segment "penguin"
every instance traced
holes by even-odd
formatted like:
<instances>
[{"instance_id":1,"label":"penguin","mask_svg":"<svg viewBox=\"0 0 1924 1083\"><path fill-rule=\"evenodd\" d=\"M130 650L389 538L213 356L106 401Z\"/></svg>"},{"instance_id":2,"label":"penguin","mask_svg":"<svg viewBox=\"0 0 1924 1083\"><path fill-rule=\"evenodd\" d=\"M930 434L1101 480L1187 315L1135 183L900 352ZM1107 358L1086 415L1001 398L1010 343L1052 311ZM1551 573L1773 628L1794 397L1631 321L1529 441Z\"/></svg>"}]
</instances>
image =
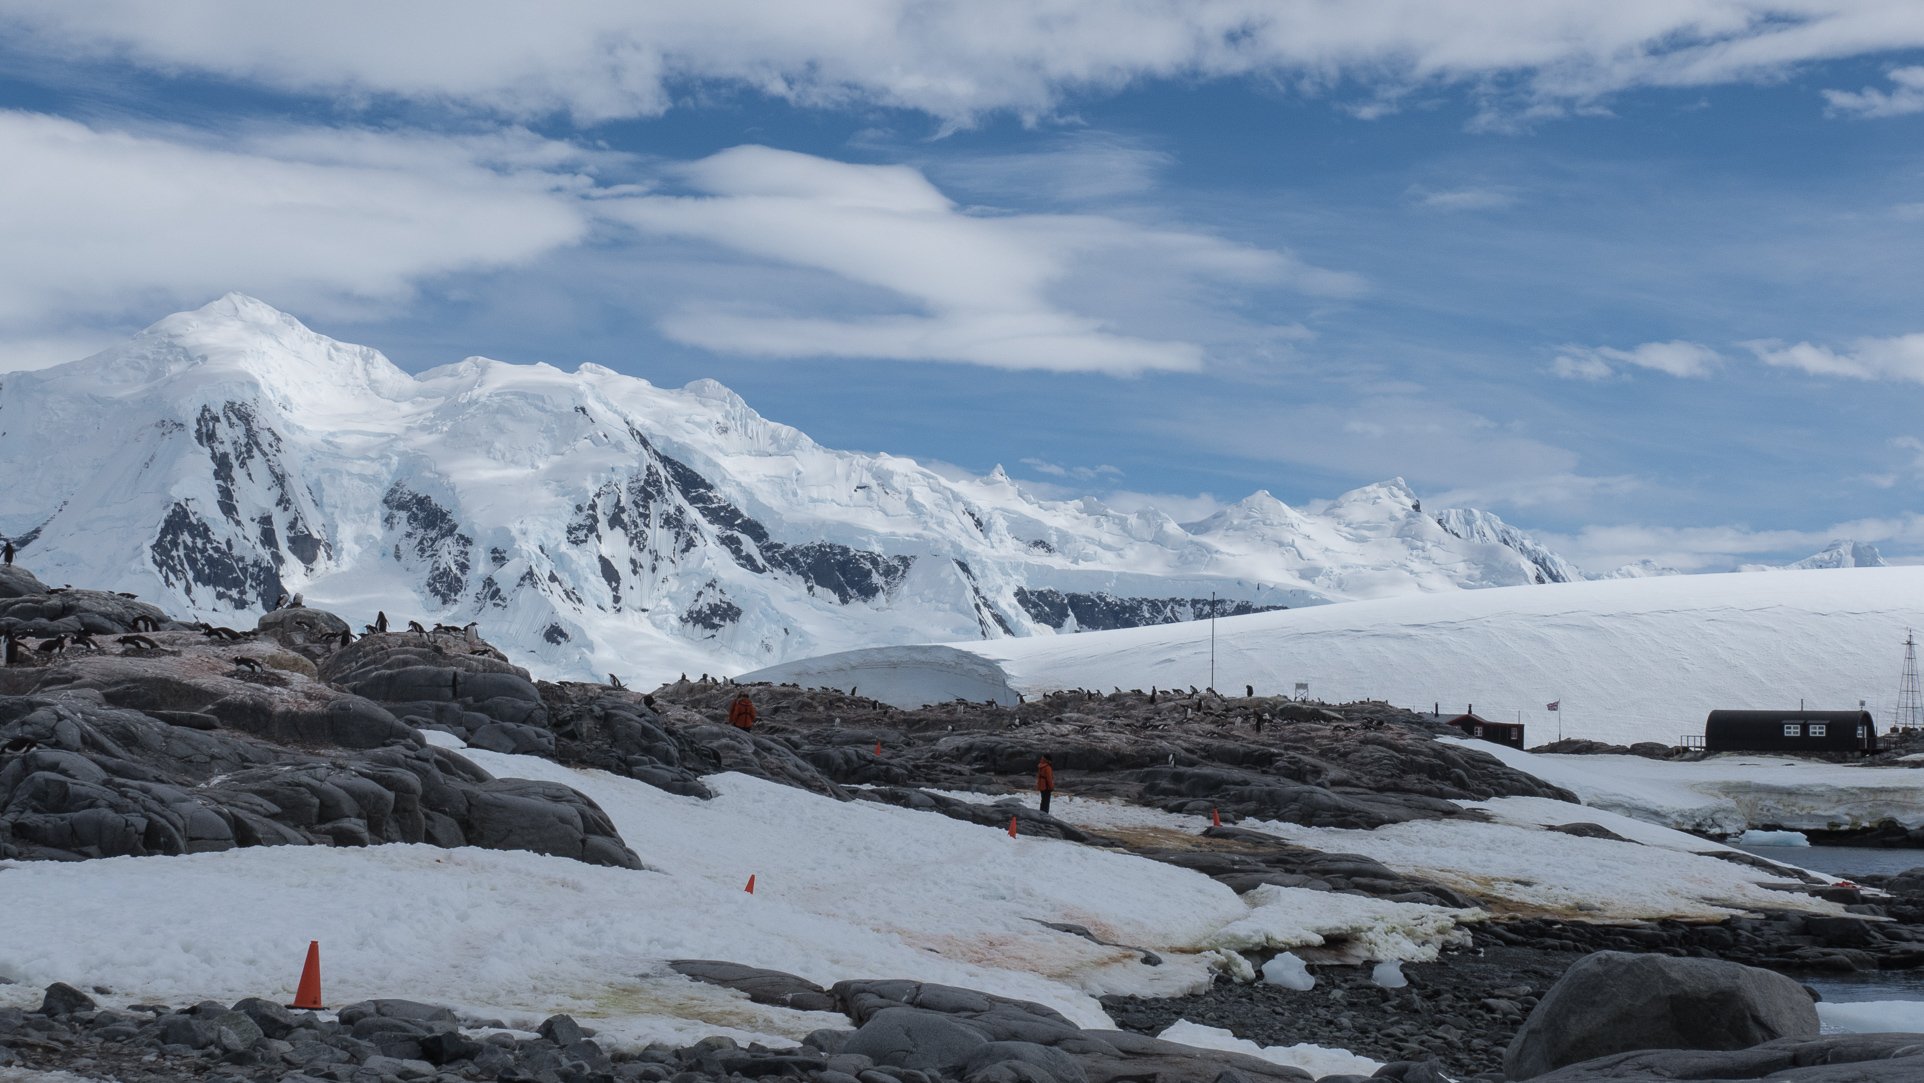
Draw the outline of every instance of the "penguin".
<instances>
[{"instance_id":1,"label":"penguin","mask_svg":"<svg viewBox=\"0 0 1924 1083\"><path fill-rule=\"evenodd\" d=\"M462 632L465 641L471 645L478 643L480 638L478 634L478 622L471 621L463 627Z\"/></svg>"},{"instance_id":2,"label":"penguin","mask_svg":"<svg viewBox=\"0 0 1924 1083\"><path fill-rule=\"evenodd\" d=\"M364 624L364 630L363 635L371 635L378 634L377 628L372 624Z\"/></svg>"},{"instance_id":3,"label":"penguin","mask_svg":"<svg viewBox=\"0 0 1924 1083\"><path fill-rule=\"evenodd\" d=\"M255 673L264 672L265 668L259 660L245 656L237 656L233 660L236 667L240 669Z\"/></svg>"},{"instance_id":4,"label":"penguin","mask_svg":"<svg viewBox=\"0 0 1924 1083\"><path fill-rule=\"evenodd\" d=\"M115 642L120 645L125 647L143 649L158 649L158 643L148 637L136 634L119 636Z\"/></svg>"},{"instance_id":5,"label":"penguin","mask_svg":"<svg viewBox=\"0 0 1924 1083\"><path fill-rule=\"evenodd\" d=\"M83 647L94 650L99 650L98 645L89 633L83 629L73 634L70 640L70 646Z\"/></svg>"},{"instance_id":6,"label":"penguin","mask_svg":"<svg viewBox=\"0 0 1924 1083\"><path fill-rule=\"evenodd\" d=\"M418 633L424 636L428 633L426 629L418 620L408 620L408 628L410 632Z\"/></svg>"},{"instance_id":7,"label":"penguin","mask_svg":"<svg viewBox=\"0 0 1924 1083\"><path fill-rule=\"evenodd\" d=\"M16 549L10 539L4 543L4 548L0 550L0 558L3 558L6 565L13 565Z\"/></svg>"},{"instance_id":8,"label":"penguin","mask_svg":"<svg viewBox=\"0 0 1924 1083\"><path fill-rule=\"evenodd\" d=\"M389 623L384 611L377 611L377 616L373 627L376 632L384 633L388 631Z\"/></svg>"},{"instance_id":9,"label":"penguin","mask_svg":"<svg viewBox=\"0 0 1924 1083\"><path fill-rule=\"evenodd\" d=\"M16 665L20 661L19 644L17 639L11 630L0 634L0 665L11 666Z\"/></svg>"},{"instance_id":10,"label":"penguin","mask_svg":"<svg viewBox=\"0 0 1924 1083\"><path fill-rule=\"evenodd\" d=\"M608 675L611 688L622 689L626 687L619 678L619 677L612 673Z\"/></svg>"},{"instance_id":11,"label":"penguin","mask_svg":"<svg viewBox=\"0 0 1924 1083\"><path fill-rule=\"evenodd\" d=\"M138 595L132 592L120 591L116 591L115 594L120 597L131 599L137 599Z\"/></svg>"},{"instance_id":12,"label":"penguin","mask_svg":"<svg viewBox=\"0 0 1924 1083\"><path fill-rule=\"evenodd\" d=\"M653 710L656 702L652 694L645 693L642 698L643 705Z\"/></svg>"},{"instance_id":13,"label":"penguin","mask_svg":"<svg viewBox=\"0 0 1924 1083\"><path fill-rule=\"evenodd\" d=\"M304 608L304 602L303 595L299 592L295 592L292 596L288 603L290 608Z\"/></svg>"},{"instance_id":14,"label":"penguin","mask_svg":"<svg viewBox=\"0 0 1924 1083\"><path fill-rule=\"evenodd\" d=\"M38 746L38 742L33 738L25 735L18 735L6 741L0 748L0 754L15 755L23 755L32 751Z\"/></svg>"},{"instance_id":15,"label":"penguin","mask_svg":"<svg viewBox=\"0 0 1924 1083\"><path fill-rule=\"evenodd\" d=\"M338 639L339 646L345 647L351 644L355 638L350 628L343 627Z\"/></svg>"},{"instance_id":16,"label":"penguin","mask_svg":"<svg viewBox=\"0 0 1924 1083\"><path fill-rule=\"evenodd\" d=\"M67 637L63 634L44 641L36 645L35 650L40 653L50 655L64 651L67 644Z\"/></svg>"},{"instance_id":17,"label":"penguin","mask_svg":"<svg viewBox=\"0 0 1924 1083\"><path fill-rule=\"evenodd\" d=\"M1254 698L1253 685L1246 685L1246 689L1245 698Z\"/></svg>"},{"instance_id":18,"label":"penguin","mask_svg":"<svg viewBox=\"0 0 1924 1083\"><path fill-rule=\"evenodd\" d=\"M287 600L287 596L284 592L277 595L276 599L270 608L271 611L277 611L283 608Z\"/></svg>"}]
</instances>

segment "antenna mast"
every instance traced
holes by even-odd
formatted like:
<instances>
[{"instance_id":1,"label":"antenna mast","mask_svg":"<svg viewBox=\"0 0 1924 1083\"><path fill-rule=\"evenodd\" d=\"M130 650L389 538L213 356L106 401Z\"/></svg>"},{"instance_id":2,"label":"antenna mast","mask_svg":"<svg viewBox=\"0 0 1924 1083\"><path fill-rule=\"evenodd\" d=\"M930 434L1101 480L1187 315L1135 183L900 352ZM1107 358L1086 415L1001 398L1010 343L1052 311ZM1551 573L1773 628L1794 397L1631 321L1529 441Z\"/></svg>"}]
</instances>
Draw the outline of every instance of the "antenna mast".
<instances>
[{"instance_id":1,"label":"antenna mast","mask_svg":"<svg viewBox=\"0 0 1924 1083\"><path fill-rule=\"evenodd\" d=\"M1924 724L1924 695L1920 695L1920 682L1914 637L1907 628L1906 648L1898 698L1893 724L1894 728L1915 729Z\"/></svg>"}]
</instances>

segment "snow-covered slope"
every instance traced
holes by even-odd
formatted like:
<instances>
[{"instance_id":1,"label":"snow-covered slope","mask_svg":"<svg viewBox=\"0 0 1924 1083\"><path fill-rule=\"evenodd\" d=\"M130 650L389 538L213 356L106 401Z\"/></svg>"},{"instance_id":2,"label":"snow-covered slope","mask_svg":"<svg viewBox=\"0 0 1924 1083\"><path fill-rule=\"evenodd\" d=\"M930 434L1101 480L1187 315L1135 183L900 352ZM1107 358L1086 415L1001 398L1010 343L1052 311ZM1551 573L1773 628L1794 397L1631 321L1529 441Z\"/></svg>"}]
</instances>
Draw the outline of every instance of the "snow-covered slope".
<instances>
[{"instance_id":1,"label":"snow-covered slope","mask_svg":"<svg viewBox=\"0 0 1924 1083\"><path fill-rule=\"evenodd\" d=\"M1428 513L1400 478L1348 493L1312 515L1260 493L1188 527L1156 512L1121 513L1092 500L1042 501L1001 473L953 482L904 458L833 451L759 415L729 389L705 379L672 391L589 364L572 373L474 358L411 376L371 349L334 342L259 301L232 294L199 310L167 317L122 346L67 365L0 380L0 532L21 546L21 561L45 579L124 589L207 619L236 620L296 591L359 622L374 616L481 624L486 635L543 675L596 676L613 670L640 684L686 671L726 672L857 646L936 640L978 640L1186 620L1221 615L1340 600L1572 579L1575 570L1513 528L1480 511Z\"/></svg>"},{"instance_id":2,"label":"snow-covered slope","mask_svg":"<svg viewBox=\"0 0 1924 1083\"><path fill-rule=\"evenodd\" d=\"M1882 724L1898 690L1906 632L1924 611L1924 566L1623 579L1406 597L1224 619L1208 624L1135 629L1073 637L861 652L795 662L746 677L871 690L898 703L1001 696L1052 689L1210 685L1231 693L1289 694L1304 681L1311 697L1331 702L1375 698L1407 707L1456 713L1471 705L1484 718L1524 721L1532 745L1564 735L1625 743L1700 734L1709 709L1795 707L1851 709L1864 699Z\"/></svg>"}]
</instances>

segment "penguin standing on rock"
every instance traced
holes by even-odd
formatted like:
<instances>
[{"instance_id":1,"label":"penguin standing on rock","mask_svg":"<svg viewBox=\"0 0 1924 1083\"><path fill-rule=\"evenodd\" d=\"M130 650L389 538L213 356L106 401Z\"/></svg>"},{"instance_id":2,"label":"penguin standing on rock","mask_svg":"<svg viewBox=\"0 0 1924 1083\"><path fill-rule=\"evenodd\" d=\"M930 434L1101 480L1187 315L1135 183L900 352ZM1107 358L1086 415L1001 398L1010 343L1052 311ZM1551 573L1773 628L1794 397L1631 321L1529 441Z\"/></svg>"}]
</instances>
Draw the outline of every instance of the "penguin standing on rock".
<instances>
[{"instance_id":1,"label":"penguin standing on rock","mask_svg":"<svg viewBox=\"0 0 1924 1083\"><path fill-rule=\"evenodd\" d=\"M4 547L0 549L0 558L3 558L6 565L13 565L16 551L14 544L9 540L4 543Z\"/></svg>"},{"instance_id":2,"label":"penguin standing on rock","mask_svg":"<svg viewBox=\"0 0 1924 1083\"><path fill-rule=\"evenodd\" d=\"M388 619L384 611L377 611L377 616L373 626L374 630L379 633L387 633L389 625Z\"/></svg>"}]
</instances>

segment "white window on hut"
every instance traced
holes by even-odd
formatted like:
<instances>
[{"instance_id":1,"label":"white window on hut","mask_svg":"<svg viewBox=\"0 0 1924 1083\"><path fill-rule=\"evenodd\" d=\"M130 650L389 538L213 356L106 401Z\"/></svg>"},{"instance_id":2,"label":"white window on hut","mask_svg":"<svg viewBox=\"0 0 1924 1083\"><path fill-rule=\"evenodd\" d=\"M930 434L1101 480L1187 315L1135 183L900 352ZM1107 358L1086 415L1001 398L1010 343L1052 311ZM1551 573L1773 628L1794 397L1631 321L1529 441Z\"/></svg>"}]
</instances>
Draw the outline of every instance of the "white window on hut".
<instances>
[{"instance_id":1,"label":"white window on hut","mask_svg":"<svg viewBox=\"0 0 1924 1083\"><path fill-rule=\"evenodd\" d=\"M1811 724L1808 728L1808 736L1813 737L1823 737L1827 735L1827 724Z\"/></svg>"},{"instance_id":2,"label":"white window on hut","mask_svg":"<svg viewBox=\"0 0 1924 1083\"><path fill-rule=\"evenodd\" d=\"M1797 737L1802 735L1802 728L1800 724L1794 723L1785 723L1783 726L1783 736L1790 737Z\"/></svg>"}]
</instances>

